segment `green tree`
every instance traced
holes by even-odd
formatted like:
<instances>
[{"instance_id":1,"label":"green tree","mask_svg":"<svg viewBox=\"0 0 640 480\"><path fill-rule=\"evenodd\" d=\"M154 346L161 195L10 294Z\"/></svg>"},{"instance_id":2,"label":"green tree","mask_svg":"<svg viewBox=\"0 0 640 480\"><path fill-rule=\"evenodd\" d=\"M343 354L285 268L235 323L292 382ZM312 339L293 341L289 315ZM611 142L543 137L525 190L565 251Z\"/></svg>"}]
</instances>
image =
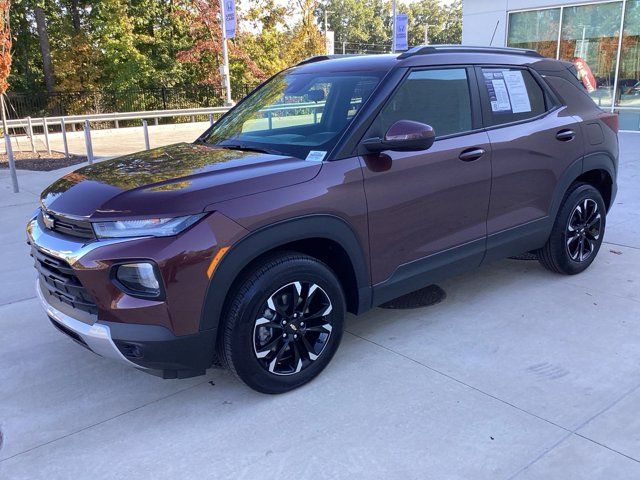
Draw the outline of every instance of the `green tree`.
<instances>
[{"instance_id":1,"label":"green tree","mask_svg":"<svg viewBox=\"0 0 640 480\"><path fill-rule=\"evenodd\" d=\"M391 4L389 0L330 0L316 11L319 21L323 22L325 9L329 12L328 17L329 29L335 31L336 50L341 51L342 42L346 42L345 49L346 53L382 53L391 51L392 37ZM399 12L407 13L409 18L408 43L410 47L424 43L425 25L429 26L429 43L444 43L457 44L461 42L462 28L462 0L456 0L449 5L444 5L438 0L421 0L414 2L399 2L397 8Z\"/></svg>"},{"instance_id":2,"label":"green tree","mask_svg":"<svg viewBox=\"0 0 640 480\"><path fill-rule=\"evenodd\" d=\"M218 0L13 0L10 13L14 57L9 81L13 91L52 91L69 92L82 90L121 91L139 88L176 87L204 84L220 87L221 31ZM391 48L391 0L328 0L320 4L317 0L296 0L286 3L279 0L255 0L251 2L238 2L238 28L236 38L229 41L231 81L235 99L245 94L246 88L307 57L324 52L324 11L329 10L329 28L335 31L336 51L341 51L342 42L346 42L346 52L386 52ZM448 6L435 0L399 3L399 10L409 14L409 44L423 43L425 25L429 25L431 43L459 43L461 34L461 1L457 0ZM78 104L74 112L101 109L97 99L94 105Z\"/></svg>"},{"instance_id":3,"label":"green tree","mask_svg":"<svg viewBox=\"0 0 640 480\"><path fill-rule=\"evenodd\" d=\"M460 0L455 1L449 5L445 5L437 0L422 0L417 2L411 3L405 7L409 18L409 22L408 41L410 46L420 45L425 43L425 27L428 27L428 42L431 44L457 44L461 43L462 28L462 5Z\"/></svg>"},{"instance_id":4,"label":"green tree","mask_svg":"<svg viewBox=\"0 0 640 480\"><path fill-rule=\"evenodd\" d=\"M294 64L308 57L324 53L325 51L325 43L324 38L320 31L314 15L318 8L318 2L315 0L296 0L297 7L300 18L299 22L295 25L291 31L291 36L287 46L285 59L289 65Z\"/></svg>"},{"instance_id":5,"label":"green tree","mask_svg":"<svg viewBox=\"0 0 640 480\"><path fill-rule=\"evenodd\" d=\"M238 43L248 56L254 60L257 66L263 73L261 80L278 72L287 67L286 51L290 34L287 24L287 20L292 14L293 9L289 6L279 4L274 0L259 0L253 3L244 18L249 27L248 31L242 30L239 36Z\"/></svg>"},{"instance_id":6,"label":"green tree","mask_svg":"<svg viewBox=\"0 0 640 480\"><path fill-rule=\"evenodd\" d=\"M375 52L389 52L391 48L391 3L387 0L330 0L322 8L317 9L317 15L320 22L324 22L324 16L325 8L328 12L328 27L335 32L336 50L340 51L343 42L346 42L345 49L346 53Z\"/></svg>"}]
</instances>

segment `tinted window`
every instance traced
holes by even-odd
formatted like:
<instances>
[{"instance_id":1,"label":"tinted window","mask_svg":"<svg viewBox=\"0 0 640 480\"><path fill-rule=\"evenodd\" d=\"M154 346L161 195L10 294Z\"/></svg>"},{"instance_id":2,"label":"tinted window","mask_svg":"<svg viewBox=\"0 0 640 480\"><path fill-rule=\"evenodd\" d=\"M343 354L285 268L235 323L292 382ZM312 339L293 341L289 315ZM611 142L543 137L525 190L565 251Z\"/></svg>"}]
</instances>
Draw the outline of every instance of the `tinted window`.
<instances>
[{"instance_id":1,"label":"tinted window","mask_svg":"<svg viewBox=\"0 0 640 480\"><path fill-rule=\"evenodd\" d=\"M423 70L411 72L408 77L400 86L382 110L378 120L380 133L384 134L389 127L398 120L411 120L421 122L432 126L437 136L443 136L471 130L472 126L471 107L466 69L444 69L442 70Z\"/></svg>"},{"instance_id":2,"label":"tinted window","mask_svg":"<svg viewBox=\"0 0 640 480\"><path fill-rule=\"evenodd\" d=\"M480 88L483 99L483 105L485 124L494 125L524 120L543 114L546 110L544 92L528 70L504 68L483 68Z\"/></svg>"}]
</instances>

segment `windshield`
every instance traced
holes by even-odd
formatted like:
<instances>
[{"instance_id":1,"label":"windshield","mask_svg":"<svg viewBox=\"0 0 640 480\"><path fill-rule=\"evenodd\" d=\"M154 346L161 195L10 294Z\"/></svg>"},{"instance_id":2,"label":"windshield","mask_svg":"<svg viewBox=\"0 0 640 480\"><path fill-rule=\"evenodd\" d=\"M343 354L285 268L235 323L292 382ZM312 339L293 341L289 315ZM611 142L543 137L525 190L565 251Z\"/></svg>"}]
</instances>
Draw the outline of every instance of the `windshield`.
<instances>
[{"instance_id":1,"label":"windshield","mask_svg":"<svg viewBox=\"0 0 640 480\"><path fill-rule=\"evenodd\" d=\"M248 149L305 158L313 151L313 157L321 160L332 147L379 82L383 72L345 72L322 75L290 72L284 72L277 75L249 96L231 113L215 124L203 137L206 143L228 148Z\"/></svg>"}]
</instances>

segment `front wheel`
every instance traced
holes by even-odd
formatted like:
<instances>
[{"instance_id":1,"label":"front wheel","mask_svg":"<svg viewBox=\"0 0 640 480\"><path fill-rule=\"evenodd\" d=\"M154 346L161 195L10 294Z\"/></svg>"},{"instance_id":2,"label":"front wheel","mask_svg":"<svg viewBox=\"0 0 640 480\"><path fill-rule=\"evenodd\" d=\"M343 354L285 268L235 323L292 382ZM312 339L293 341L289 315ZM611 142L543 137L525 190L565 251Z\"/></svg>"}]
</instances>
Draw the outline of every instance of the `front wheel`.
<instances>
[{"instance_id":1,"label":"front wheel","mask_svg":"<svg viewBox=\"0 0 640 480\"><path fill-rule=\"evenodd\" d=\"M574 185L567 193L558 213L550 236L544 247L538 251L538 258L541 264L549 270L559 273L571 275L584 271L594 260L602 244L606 222L606 208L600 192L593 185L579 183Z\"/></svg>"},{"instance_id":2,"label":"front wheel","mask_svg":"<svg viewBox=\"0 0 640 480\"><path fill-rule=\"evenodd\" d=\"M282 393L302 385L317 376L329 362L337 349L341 339L345 314L345 298L338 279L330 268L315 258L293 252L285 252L266 259L248 274L232 294L226 313L221 346L223 360L233 373L253 389L265 393Z\"/></svg>"}]
</instances>

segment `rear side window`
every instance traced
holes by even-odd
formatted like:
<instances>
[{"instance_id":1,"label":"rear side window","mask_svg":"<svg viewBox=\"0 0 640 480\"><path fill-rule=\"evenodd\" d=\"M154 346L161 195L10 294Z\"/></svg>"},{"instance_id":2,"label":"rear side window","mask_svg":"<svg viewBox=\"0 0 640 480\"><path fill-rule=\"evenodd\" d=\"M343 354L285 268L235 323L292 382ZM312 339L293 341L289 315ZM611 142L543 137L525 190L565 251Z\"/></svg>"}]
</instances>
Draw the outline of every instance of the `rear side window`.
<instances>
[{"instance_id":1,"label":"rear side window","mask_svg":"<svg viewBox=\"0 0 640 480\"><path fill-rule=\"evenodd\" d=\"M395 122L401 120L411 120L427 124L433 127L438 137L464 132L472 129L472 119L469 89L466 69L419 70L411 72L392 96L379 115L377 128L383 133Z\"/></svg>"},{"instance_id":2,"label":"rear side window","mask_svg":"<svg viewBox=\"0 0 640 480\"><path fill-rule=\"evenodd\" d=\"M481 71L480 86L483 108L483 117L486 124L491 126L525 120L542 114L546 112L544 91L528 70L509 68L482 68Z\"/></svg>"}]
</instances>

